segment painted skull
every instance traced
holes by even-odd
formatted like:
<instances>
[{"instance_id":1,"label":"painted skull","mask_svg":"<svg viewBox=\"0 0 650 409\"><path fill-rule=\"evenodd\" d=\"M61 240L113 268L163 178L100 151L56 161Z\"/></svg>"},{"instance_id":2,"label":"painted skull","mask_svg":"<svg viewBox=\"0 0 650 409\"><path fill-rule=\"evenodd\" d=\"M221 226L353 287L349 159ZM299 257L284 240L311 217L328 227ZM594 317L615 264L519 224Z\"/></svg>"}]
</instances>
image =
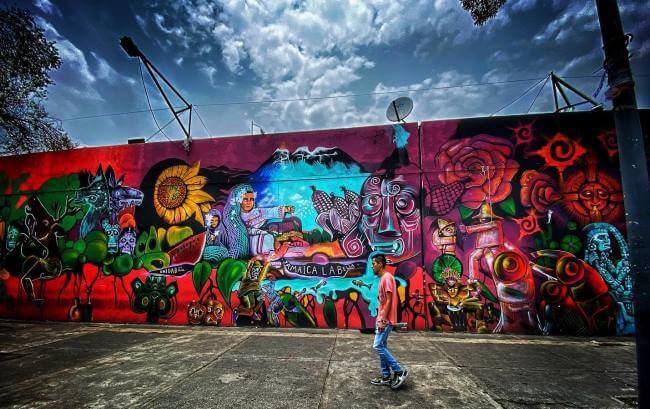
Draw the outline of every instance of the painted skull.
<instances>
[{"instance_id":1,"label":"painted skull","mask_svg":"<svg viewBox=\"0 0 650 409\"><path fill-rule=\"evenodd\" d=\"M417 194L415 189L404 182L401 175L391 179L380 176L372 176L367 179L362 188L361 193L362 201L360 229L366 237L371 247L399 260L412 257L415 253L415 234L419 225L419 210L417 206Z\"/></svg>"},{"instance_id":2,"label":"painted skull","mask_svg":"<svg viewBox=\"0 0 650 409\"><path fill-rule=\"evenodd\" d=\"M199 325L202 323L207 312L206 306L196 301L192 301L188 306L188 310L187 315L189 324L194 325Z\"/></svg>"},{"instance_id":3,"label":"painted skull","mask_svg":"<svg viewBox=\"0 0 650 409\"><path fill-rule=\"evenodd\" d=\"M605 231L603 232L598 232L594 234L589 239L587 246L588 251L596 252L601 253L607 253L611 252L612 247L610 238L608 233Z\"/></svg>"},{"instance_id":4,"label":"painted skull","mask_svg":"<svg viewBox=\"0 0 650 409\"><path fill-rule=\"evenodd\" d=\"M16 246L18 241L19 234L19 230L14 226L13 225L9 225L7 229L6 246L7 250L9 251L13 250Z\"/></svg>"},{"instance_id":5,"label":"painted skull","mask_svg":"<svg viewBox=\"0 0 650 409\"><path fill-rule=\"evenodd\" d=\"M262 262L256 261L251 267L250 269L249 276L251 280L258 280L262 272L263 268Z\"/></svg>"},{"instance_id":6,"label":"painted skull","mask_svg":"<svg viewBox=\"0 0 650 409\"><path fill-rule=\"evenodd\" d=\"M205 317L204 321L206 325L218 325L223 317L223 308L222 304L215 299L210 297L205 304L206 314L205 312Z\"/></svg>"},{"instance_id":7,"label":"painted skull","mask_svg":"<svg viewBox=\"0 0 650 409\"><path fill-rule=\"evenodd\" d=\"M124 229L119 237L118 246L120 252L128 254L133 254L136 244L136 235L135 230L131 228L126 228L128 229Z\"/></svg>"},{"instance_id":8,"label":"painted skull","mask_svg":"<svg viewBox=\"0 0 650 409\"><path fill-rule=\"evenodd\" d=\"M108 253L117 253L118 249L118 243L120 231L119 229L119 225L117 224L110 223L108 219L102 219L102 227L106 233L108 237Z\"/></svg>"}]
</instances>

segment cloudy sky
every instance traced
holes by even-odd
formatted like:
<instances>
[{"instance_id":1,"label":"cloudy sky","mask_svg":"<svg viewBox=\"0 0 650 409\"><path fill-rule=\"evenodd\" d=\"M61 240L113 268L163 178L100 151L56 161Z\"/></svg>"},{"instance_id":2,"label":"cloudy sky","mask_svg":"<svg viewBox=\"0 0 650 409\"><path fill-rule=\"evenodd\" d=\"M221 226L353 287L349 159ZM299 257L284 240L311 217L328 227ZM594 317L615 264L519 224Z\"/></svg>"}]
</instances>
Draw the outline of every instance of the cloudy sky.
<instances>
[{"instance_id":1,"label":"cloudy sky","mask_svg":"<svg viewBox=\"0 0 650 409\"><path fill-rule=\"evenodd\" d=\"M146 55L196 108L206 127L194 118L192 130L194 137L250 134L252 119L268 133L388 123L384 113L390 100L405 94L413 98L415 107L408 121L552 111L551 83L538 82L553 70L590 95L598 89L602 63L601 41L594 0L509 0L495 19L478 28L456 0L274 0L80 1L35 0L18 2L18 6L30 9L50 40L56 40L63 66L51 75L57 84L50 87L46 106L53 117L63 120L63 126L78 143L91 146L125 143L129 137L151 137L158 129L148 109L137 59L128 58L119 45L120 36L130 35ZM650 107L650 8L647 1L619 0L625 30L636 36L630 45L640 107ZM144 79L154 109L165 107L146 71ZM180 139L183 134L174 122L164 129L169 138ZM171 119L171 113L162 109L154 112L161 127ZM500 111L529 88L529 93ZM604 88L596 98L604 102ZM151 140L166 140L160 133Z\"/></svg>"}]
</instances>

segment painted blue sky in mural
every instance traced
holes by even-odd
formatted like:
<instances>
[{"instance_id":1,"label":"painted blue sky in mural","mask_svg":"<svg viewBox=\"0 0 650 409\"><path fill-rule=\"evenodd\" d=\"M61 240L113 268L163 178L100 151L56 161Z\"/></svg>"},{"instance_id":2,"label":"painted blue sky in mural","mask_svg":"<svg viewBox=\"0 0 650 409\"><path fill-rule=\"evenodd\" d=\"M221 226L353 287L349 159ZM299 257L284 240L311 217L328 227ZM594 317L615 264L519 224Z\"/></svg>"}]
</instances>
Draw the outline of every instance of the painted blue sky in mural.
<instances>
[{"instance_id":1,"label":"painted blue sky in mural","mask_svg":"<svg viewBox=\"0 0 650 409\"><path fill-rule=\"evenodd\" d=\"M137 60L127 58L117 42L122 35L130 35L144 52L198 110L207 125L207 132L195 118L193 128L195 137L249 134L252 119L268 133L387 123L384 113L389 101L401 95L412 96L416 105L409 121L489 115L521 94L538 80L505 84L441 89L450 86L542 78L552 69L564 77L592 75L588 78L573 78L569 80L590 95L598 88L602 57L600 36L594 1L530 0L509 0L496 19L477 29L460 6L458 0L328 1L184 0L159 2L34 0L17 3L31 10L49 38L56 41L64 64L53 76L57 84L51 87L46 105L53 116L63 120L64 128L82 145L124 144L129 137L150 137L157 129L150 112L71 120L78 117L147 109ZM635 74L650 74L650 10L646 1L620 0L624 28L635 36L631 46ZM552 109L551 85L546 83L534 105L530 106L541 85L499 114L548 111ZM637 77L639 106L650 107L650 77ZM165 107L149 78L144 76L154 108ZM165 129L170 138L181 139L181 130L174 123ZM161 125L170 120L170 112L155 112ZM367 94L363 96L340 98L321 98L345 94ZM282 102L244 103L273 100ZM388 93L406 89L418 91ZM160 134L152 140L165 140Z\"/></svg>"}]
</instances>

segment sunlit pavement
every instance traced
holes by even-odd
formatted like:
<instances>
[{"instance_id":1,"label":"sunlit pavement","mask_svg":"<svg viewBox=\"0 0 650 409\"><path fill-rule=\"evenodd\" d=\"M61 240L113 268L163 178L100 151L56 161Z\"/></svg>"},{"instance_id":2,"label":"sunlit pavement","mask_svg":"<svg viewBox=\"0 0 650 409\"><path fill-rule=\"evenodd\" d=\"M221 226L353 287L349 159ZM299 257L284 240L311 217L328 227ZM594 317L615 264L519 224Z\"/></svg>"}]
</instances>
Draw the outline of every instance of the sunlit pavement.
<instances>
[{"instance_id":1,"label":"sunlit pavement","mask_svg":"<svg viewBox=\"0 0 650 409\"><path fill-rule=\"evenodd\" d=\"M369 382L378 372L378 360L371 350L372 336L355 330L323 330L195 327L56 323L32 323L0 321L0 407L72 407L211 408L348 408L394 407L415 408L441 407L460 408L575 408L634 408L636 400L636 367L634 338L583 338L456 334L413 332L391 334L388 345L399 361L409 368L412 374L402 389L394 391L384 386L373 386Z\"/></svg>"}]
</instances>

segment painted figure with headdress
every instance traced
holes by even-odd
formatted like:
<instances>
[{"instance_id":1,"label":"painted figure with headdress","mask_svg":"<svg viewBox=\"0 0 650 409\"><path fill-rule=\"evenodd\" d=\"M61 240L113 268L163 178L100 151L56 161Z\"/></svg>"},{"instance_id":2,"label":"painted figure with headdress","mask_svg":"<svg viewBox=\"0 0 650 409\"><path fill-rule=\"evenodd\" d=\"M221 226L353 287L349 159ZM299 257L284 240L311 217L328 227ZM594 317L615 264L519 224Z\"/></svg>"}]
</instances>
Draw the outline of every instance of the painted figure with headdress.
<instances>
[{"instance_id":1,"label":"painted figure with headdress","mask_svg":"<svg viewBox=\"0 0 650 409\"><path fill-rule=\"evenodd\" d=\"M432 235L432 242L442 254L456 255L456 227L455 222L440 218L437 221L437 226Z\"/></svg>"},{"instance_id":2,"label":"painted figure with headdress","mask_svg":"<svg viewBox=\"0 0 650 409\"><path fill-rule=\"evenodd\" d=\"M471 218L475 220L478 219L478 224L468 225L460 225L460 231L476 235L475 244L475 248L469 256L469 268L468 274L470 282L476 280L477 275L480 271L480 265L482 258L486 261L488 268L492 270L495 257L502 251L504 244L504 232L502 222L502 218L494 214L490 203L484 203L480 208L479 213ZM491 275L494 272L490 271Z\"/></svg>"}]
</instances>

